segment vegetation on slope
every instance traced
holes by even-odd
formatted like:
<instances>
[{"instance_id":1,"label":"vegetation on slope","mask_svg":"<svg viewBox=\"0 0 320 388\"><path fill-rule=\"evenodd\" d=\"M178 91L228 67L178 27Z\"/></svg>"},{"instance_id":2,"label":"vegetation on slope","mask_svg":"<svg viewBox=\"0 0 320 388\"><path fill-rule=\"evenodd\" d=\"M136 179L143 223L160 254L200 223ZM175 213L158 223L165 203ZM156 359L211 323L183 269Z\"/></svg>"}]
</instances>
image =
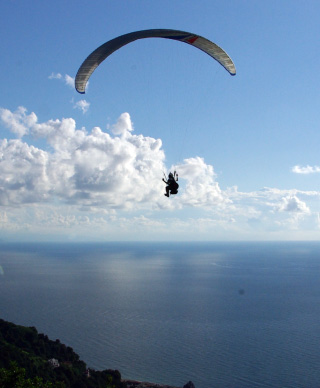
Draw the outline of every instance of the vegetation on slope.
<instances>
[{"instance_id":1,"label":"vegetation on slope","mask_svg":"<svg viewBox=\"0 0 320 388\"><path fill-rule=\"evenodd\" d=\"M78 355L74 352L72 348L61 343L58 339L54 341L50 340L46 335L38 333L35 327L29 327L19 326L9 322L0 319L0 388L84 388L88 387L97 388L124 388L125 385L121 382L121 376L119 371L109 370L99 371L89 370L84 362L80 360ZM59 367L53 367L48 361L53 359L58 360Z\"/></svg>"}]
</instances>

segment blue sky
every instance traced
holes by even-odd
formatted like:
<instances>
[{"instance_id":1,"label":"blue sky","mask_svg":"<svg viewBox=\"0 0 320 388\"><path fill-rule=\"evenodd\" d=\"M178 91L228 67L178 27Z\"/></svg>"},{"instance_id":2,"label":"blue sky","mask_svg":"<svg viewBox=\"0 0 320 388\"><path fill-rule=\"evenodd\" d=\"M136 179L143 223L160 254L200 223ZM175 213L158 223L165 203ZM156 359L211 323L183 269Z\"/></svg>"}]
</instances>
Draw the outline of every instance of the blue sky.
<instances>
[{"instance_id":1,"label":"blue sky","mask_svg":"<svg viewBox=\"0 0 320 388\"><path fill-rule=\"evenodd\" d=\"M1 3L1 31L0 158L0 227L3 240L73 240L294 240L318 240L320 235L319 146L320 142L319 75L320 2L316 1L193 1L185 0L69 1L11 0ZM92 76L86 95L79 95L73 87L74 77L83 60L99 45L121 34L149 28L173 28L197 33L217 43L232 57L238 73L233 78L217 63L201 52L181 43L160 39L141 40L124 47L102 63ZM173 168L179 172L180 194L168 200L164 195L163 173Z\"/></svg>"}]
</instances>

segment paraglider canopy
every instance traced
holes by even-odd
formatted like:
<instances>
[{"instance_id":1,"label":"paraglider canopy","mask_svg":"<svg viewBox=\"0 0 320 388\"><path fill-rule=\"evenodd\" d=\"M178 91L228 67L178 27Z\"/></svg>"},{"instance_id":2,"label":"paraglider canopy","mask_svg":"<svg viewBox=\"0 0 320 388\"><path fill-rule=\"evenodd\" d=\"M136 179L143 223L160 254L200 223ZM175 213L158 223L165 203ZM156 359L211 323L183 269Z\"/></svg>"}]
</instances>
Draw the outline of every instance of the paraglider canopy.
<instances>
[{"instance_id":1,"label":"paraglider canopy","mask_svg":"<svg viewBox=\"0 0 320 388\"><path fill-rule=\"evenodd\" d=\"M92 52L85 60L80 67L77 73L75 81L75 87L78 92L84 94L85 92L86 85L92 73L100 64L103 61L114 52L125 45L139 39L148 38L163 38L175 40L191 45L203 51L221 64L231 75L235 75L236 71L234 63L225 51L216 44L205 38L195 34L183 31L168 29L152 29L146 30L138 31L119 36L105 43Z\"/></svg>"}]
</instances>

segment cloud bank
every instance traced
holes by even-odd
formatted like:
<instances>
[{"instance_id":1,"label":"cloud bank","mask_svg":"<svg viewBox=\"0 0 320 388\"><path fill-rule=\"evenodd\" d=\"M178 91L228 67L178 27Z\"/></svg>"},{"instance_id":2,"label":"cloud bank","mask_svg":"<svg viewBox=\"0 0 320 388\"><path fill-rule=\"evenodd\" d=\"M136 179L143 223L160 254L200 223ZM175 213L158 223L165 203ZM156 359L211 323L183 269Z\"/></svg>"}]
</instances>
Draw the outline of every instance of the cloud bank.
<instances>
[{"instance_id":1,"label":"cloud bank","mask_svg":"<svg viewBox=\"0 0 320 388\"><path fill-rule=\"evenodd\" d=\"M83 129L76 129L76 122L71 118L58 120L50 120L41 124L34 113L28 114L25 108L20 107L14 112L4 109L0 109L0 117L3 122L19 139L3 140L0 144L0 184L1 190L0 205L13 205L58 200L80 206L104 206L118 208L130 207L135 203L150 202L156 200L161 184L158 176L164 168L164 154L161 141L139 135L131 135L132 125L129 114L122 114L112 131L122 136L113 136L96 127L89 134ZM20 138L27 134L39 139L44 139L51 148L51 152L29 145Z\"/></svg>"},{"instance_id":2,"label":"cloud bank","mask_svg":"<svg viewBox=\"0 0 320 388\"><path fill-rule=\"evenodd\" d=\"M250 239L254 236L282 236L282 232L318 233L320 225L319 191L280 190L276 188L266 188L252 192L239 192L236 186L222 190L213 167L198 156L188 158L178 165L169 167L171 171L175 168L179 173L179 195L169 199L164 196L163 172L168 173L169 169L165 164L165 156L161 140L134 133L134 126L129 113L123 113L106 133L96 126L89 131L83 128L78 129L73 117L39 122L37 115L20 106L15 112L0 107L0 123L11 132L14 138L0 140L0 229L9 233L22 232L43 234L46 229L52 235L56 234L61 236L62 230L68 230L70 235L93 236L98 239L110 238L117 239L121 236L134 239L138 235L146 239L154 239L155 235L168 239L190 238L215 239L224 238L226 233L231 240L239 236ZM44 146L32 145L33 139Z\"/></svg>"},{"instance_id":3,"label":"cloud bank","mask_svg":"<svg viewBox=\"0 0 320 388\"><path fill-rule=\"evenodd\" d=\"M3 139L0 143L0 184L1 190L0 205L13 206L32 203L59 201L81 207L103 207L118 209L146 207L170 208L170 202L163 197L164 185L161 180L163 172L167 170L164 162L165 158L161 140L133 134L134 128L129 113L122 113L116 123L110 127L110 133L104 132L97 126L88 133L85 129L77 129L75 119L69 118L52 120L40 123L35 113L28 114L26 108L20 107L14 112L1 108L0 117L4 124L18 139ZM227 201L215 179L214 167L206 165L201 157L187 159L183 164L176 166L185 178L186 184L179 206L209 206ZM51 150L40 149L23 141L25 135L44 140Z\"/></svg>"}]
</instances>

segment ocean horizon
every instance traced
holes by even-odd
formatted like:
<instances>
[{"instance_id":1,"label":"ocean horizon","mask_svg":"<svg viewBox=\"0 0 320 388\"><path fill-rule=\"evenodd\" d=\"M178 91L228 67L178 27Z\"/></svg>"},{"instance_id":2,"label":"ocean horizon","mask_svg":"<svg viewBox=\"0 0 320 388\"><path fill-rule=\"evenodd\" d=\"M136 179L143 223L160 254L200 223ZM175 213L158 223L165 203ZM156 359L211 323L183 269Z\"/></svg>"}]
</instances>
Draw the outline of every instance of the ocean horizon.
<instances>
[{"instance_id":1,"label":"ocean horizon","mask_svg":"<svg viewBox=\"0 0 320 388\"><path fill-rule=\"evenodd\" d=\"M236 387L320 387L319 321L320 317L320 242L161 242L152 243L117 242L113 243L0 243L0 318L25 326L35 326L39 331L72 347L89 367L97 369L118 369L124 378L180 386L191 380L197 388Z\"/></svg>"}]
</instances>

